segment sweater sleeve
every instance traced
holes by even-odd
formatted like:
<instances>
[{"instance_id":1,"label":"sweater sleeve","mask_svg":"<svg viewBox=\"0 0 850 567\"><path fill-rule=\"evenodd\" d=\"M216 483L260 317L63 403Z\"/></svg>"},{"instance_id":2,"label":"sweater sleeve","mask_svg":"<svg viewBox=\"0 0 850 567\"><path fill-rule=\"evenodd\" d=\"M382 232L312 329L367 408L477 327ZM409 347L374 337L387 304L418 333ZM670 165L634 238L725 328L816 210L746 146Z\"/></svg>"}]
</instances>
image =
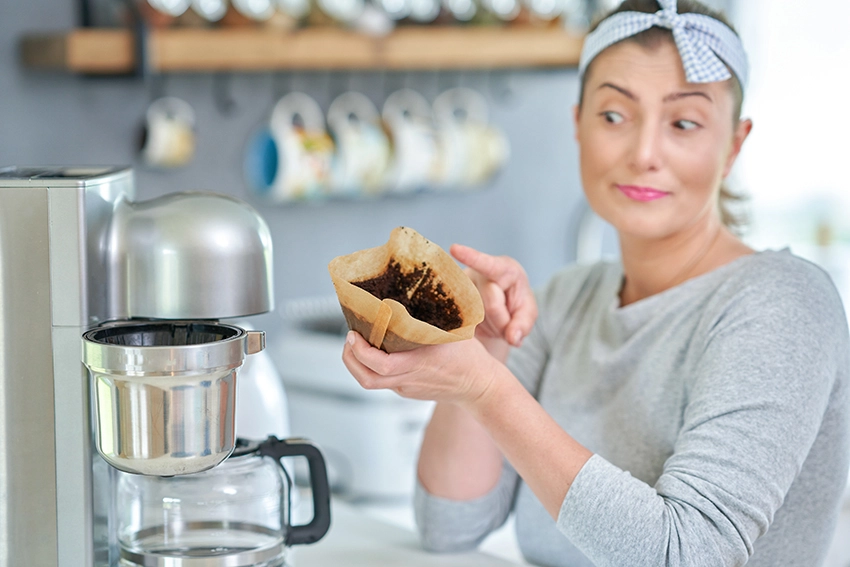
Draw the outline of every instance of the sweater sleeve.
<instances>
[{"instance_id":1,"label":"sweater sleeve","mask_svg":"<svg viewBox=\"0 0 850 567\"><path fill-rule=\"evenodd\" d=\"M694 373L688 377L689 395L679 436L656 484L652 487L595 454L581 470L564 499L557 521L559 530L598 567L621 565L716 566L744 565L753 553L755 540L765 534L817 437L840 367L846 365L850 342L840 301L829 279L812 268L802 276L783 274L772 288L744 289L712 321L700 346Z\"/></svg>"},{"instance_id":2,"label":"sweater sleeve","mask_svg":"<svg viewBox=\"0 0 850 567\"><path fill-rule=\"evenodd\" d=\"M487 535L504 524L511 510L517 485L518 475L508 463L504 462L499 482L490 492L476 499L465 501L456 501L431 495L417 479L414 497L415 518L423 547L428 550L439 552L454 552L475 549Z\"/></svg>"},{"instance_id":3,"label":"sweater sleeve","mask_svg":"<svg viewBox=\"0 0 850 567\"><path fill-rule=\"evenodd\" d=\"M510 464L504 461L500 479L496 487L482 497L467 501L459 501L442 498L430 494L417 479L414 497L414 508L417 527L424 548L433 551L459 551L473 549L492 531L503 525L512 509L519 477ZM507 366L533 395L547 360L546 345L538 323L519 349L512 349Z\"/></svg>"},{"instance_id":4,"label":"sweater sleeve","mask_svg":"<svg viewBox=\"0 0 850 567\"><path fill-rule=\"evenodd\" d=\"M428 550L445 552L469 550L478 546L489 533L503 525L512 509L518 484L518 475L506 460L497 486L485 495L473 500L457 501L438 497L429 493L417 479L414 497L414 508L416 521L423 547ZM526 388L534 394L547 360L546 344L539 321L521 347L512 351L509 358L508 367Z\"/></svg>"},{"instance_id":5,"label":"sweater sleeve","mask_svg":"<svg viewBox=\"0 0 850 567\"><path fill-rule=\"evenodd\" d=\"M492 531L501 526L505 522L513 507L519 479L513 468L505 460L499 484L485 496L469 501L455 501L430 495L417 479L414 501L415 516L423 547L433 551L460 551L474 548ZM588 267L572 267L566 269L535 294L541 315L520 348L512 349L507 364L508 368L530 393L536 396L539 385L549 359L551 330L560 324L560 319L554 320L547 319L555 314L561 319L568 308L560 306L570 304L586 278Z\"/></svg>"}]
</instances>

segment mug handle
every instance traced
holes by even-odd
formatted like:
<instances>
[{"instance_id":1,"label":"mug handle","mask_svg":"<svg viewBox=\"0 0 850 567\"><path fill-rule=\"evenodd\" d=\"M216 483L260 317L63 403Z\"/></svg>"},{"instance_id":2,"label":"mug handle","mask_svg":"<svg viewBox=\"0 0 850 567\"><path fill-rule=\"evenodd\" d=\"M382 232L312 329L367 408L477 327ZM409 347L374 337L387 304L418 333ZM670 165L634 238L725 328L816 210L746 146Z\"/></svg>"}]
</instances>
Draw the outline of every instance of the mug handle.
<instances>
[{"instance_id":1,"label":"mug handle","mask_svg":"<svg viewBox=\"0 0 850 567\"><path fill-rule=\"evenodd\" d=\"M279 462L283 457L302 456L307 458L309 470L313 504L313 518L308 524L296 526L289 526L285 541L286 545L309 544L316 542L326 534L329 528L331 519L330 506L330 492L325 461L319 449L307 439L293 438L281 440L270 435L258 448L258 455L271 457Z\"/></svg>"}]
</instances>

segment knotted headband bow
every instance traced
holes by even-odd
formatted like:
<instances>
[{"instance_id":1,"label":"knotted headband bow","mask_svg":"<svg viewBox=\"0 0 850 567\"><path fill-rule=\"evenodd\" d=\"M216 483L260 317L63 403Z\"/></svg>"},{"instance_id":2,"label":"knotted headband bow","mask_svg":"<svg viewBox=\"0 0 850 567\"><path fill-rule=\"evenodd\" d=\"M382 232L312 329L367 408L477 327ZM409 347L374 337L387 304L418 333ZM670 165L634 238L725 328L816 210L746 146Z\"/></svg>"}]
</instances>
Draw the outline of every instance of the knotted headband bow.
<instances>
[{"instance_id":1,"label":"knotted headband bow","mask_svg":"<svg viewBox=\"0 0 850 567\"><path fill-rule=\"evenodd\" d=\"M684 67L687 81L691 83L705 83L730 79L730 67L744 89L748 79L748 62L741 40L728 26L709 16L691 13L681 14L677 13L677 0L658 0L661 10L653 14L632 11L618 13L604 20L585 40L579 64L579 75L583 76L590 62L605 49L612 45L655 26L671 30Z\"/></svg>"}]
</instances>

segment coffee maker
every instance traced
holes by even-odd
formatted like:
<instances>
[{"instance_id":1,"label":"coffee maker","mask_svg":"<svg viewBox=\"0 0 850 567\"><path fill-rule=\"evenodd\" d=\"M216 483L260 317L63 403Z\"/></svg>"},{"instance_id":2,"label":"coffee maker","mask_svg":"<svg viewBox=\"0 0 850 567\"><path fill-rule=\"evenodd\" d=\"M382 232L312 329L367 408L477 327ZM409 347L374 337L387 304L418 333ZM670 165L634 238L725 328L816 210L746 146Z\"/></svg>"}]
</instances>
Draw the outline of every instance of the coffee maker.
<instances>
[{"instance_id":1,"label":"coffee maker","mask_svg":"<svg viewBox=\"0 0 850 567\"><path fill-rule=\"evenodd\" d=\"M264 348L264 334L218 323L219 319L259 314L273 309L271 239L267 225L251 207L233 198L208 193L176 194L136 204L132 170L119 167L0 167L0 362L0 565L36 565L40 567L112 566L117 564L116 487L119 470L168 477L212 468L235 450L232 421L235 374L245 356ZM179 386L157 388L158 410L140 387L123 379L176 376L198 360L227 369L213 380L202 380L206 400L210 382L229 395L216 397L222 412L203 423L201 437L188 439L170 404L196 405ZM327 528L329 515L322 523L308 538L315 542ZM165 343L152 339L158 347L146 350L150 337L170 336ZM190 340L170 349L176 333ZM173 428L175 438L163 439L162 426ZM186 410L181 414L197 420L197 412ZM82 359L92 368L91 379ZM191 349L199 341L203 350Z\"/></svg>"}]
</instances>

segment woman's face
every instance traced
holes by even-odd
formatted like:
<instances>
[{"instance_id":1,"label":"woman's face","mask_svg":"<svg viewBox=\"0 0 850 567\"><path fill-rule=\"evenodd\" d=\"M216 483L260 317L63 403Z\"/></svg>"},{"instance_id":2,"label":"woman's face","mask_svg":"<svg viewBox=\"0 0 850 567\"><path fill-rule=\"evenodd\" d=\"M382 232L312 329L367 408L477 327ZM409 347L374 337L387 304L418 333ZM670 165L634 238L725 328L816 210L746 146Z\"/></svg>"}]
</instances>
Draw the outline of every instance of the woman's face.
<instances>
[{"instance_id":1,"label":"woman's face","mask_svg":"<svg viewBox=\"0 0 850 567\"><path fill-rule=\"evenodd\" d=\"M730 81L701 84L687 83L678 53L672 41L663 41L651 49L627 41L608 48L595 59L586 80L582 109L576 109L576 138L579 144L582 182L589 203L596 212L615 227L621 235L647 239L663 239L712 223L719 225L718 193L722 179L728 174L752 123L746 120L737 123L733 116L734 102Z\"/></svg>"}]
</instances>

